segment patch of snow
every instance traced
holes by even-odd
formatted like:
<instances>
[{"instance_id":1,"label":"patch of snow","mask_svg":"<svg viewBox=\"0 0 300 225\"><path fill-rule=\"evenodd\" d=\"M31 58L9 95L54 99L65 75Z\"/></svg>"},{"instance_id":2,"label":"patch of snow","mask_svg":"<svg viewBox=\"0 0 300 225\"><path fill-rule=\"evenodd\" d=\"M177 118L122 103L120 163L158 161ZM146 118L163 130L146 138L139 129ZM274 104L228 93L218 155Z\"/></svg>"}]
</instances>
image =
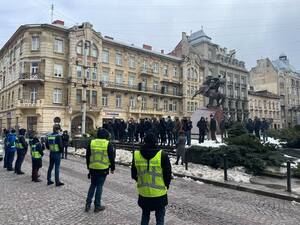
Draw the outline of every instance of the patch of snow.
<instances>
[{"instance_id":1,"label":"patch of snow","mask_svg":"<svg viewBox=\"0 0 300 225\"><path fill-rule=\"evenodd\" d=\"M272 137L268 137L268 141L267 139L266 143L277 145L279 147L283 146L281 145L284 144L284 142L280 142L280 140L279 139L275 139ZM261 140L262 142L262 139Z\"/></svg>"},{"instance_id":2,"label":"patch of snow","mask_svg":"<svg viewBox=\"0 0 300 225\"><path fill-rule=\"evenodd\" d=\"M218 148L218 147L226 145L226 144L221 142L221 139L217 137L217 141L210 140L206 140L202 143L199 143L198 140L191 140L191 145L194 146L209 147L213 147ZM186 147L188 147L187 145Z\"/></svg>"},{"instance_id":3,"label":"patch of snow","mask_svg":"<svg viewBox=\"0 0 300 225\"><path fill-rule=\"evenodd\" d=\"M132 152L126 150L118 149L116 151L116 162L127 163L131 163L132 161Z\"/></svg>"}]
</instances>

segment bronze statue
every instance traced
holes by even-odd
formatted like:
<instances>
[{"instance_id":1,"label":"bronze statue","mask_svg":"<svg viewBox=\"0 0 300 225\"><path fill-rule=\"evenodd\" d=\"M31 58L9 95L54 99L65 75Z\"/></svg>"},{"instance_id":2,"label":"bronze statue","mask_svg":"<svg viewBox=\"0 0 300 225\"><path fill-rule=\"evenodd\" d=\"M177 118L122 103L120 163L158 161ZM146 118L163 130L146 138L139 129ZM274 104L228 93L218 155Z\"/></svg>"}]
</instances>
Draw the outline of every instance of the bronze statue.
<instances>
[{"instance_id":1,"label":"bronze statue","mask_svg":"<svg viewBox=\"0 0 300 225\"><path fill-rule=\"evenodd\" d=\"M219 87L225 83L225 78L221 78L221 76L218 77L208 76L204 82L200 87L198 91L193 95L192 99L194 99L194 97L200 94L204 96L209 98L209 102L207 106L208 108L214 106L214 101L215 99L217 103L217 107L218 107L222 106L225 100L225 96L221 93L219 91Z\"/></svg>"}]
</instances>

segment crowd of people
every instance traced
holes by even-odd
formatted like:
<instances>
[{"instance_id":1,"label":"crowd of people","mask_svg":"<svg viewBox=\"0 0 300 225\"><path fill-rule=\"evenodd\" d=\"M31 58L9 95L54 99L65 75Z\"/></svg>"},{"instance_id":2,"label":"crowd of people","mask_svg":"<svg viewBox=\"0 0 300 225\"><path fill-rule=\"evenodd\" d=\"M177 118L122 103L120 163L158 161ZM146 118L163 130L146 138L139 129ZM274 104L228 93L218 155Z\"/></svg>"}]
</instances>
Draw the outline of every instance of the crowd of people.
<instances>
[{"instance_id":1,"label":"crowd of people","mask_svg":"<svg viewBox=\"0 0 300 225\"><path fill-rule=\"evenodd\" d=\"M260 138L261 134L265 143L268 139L267 131L268 131L270 125L268 121L264 118L261 120L260 118L256 117L255 117L253 121L250 117L245 123L245 126L248 132L248 133L252 134L254 133L256 137Z\"/></svg>"}]
</instances>

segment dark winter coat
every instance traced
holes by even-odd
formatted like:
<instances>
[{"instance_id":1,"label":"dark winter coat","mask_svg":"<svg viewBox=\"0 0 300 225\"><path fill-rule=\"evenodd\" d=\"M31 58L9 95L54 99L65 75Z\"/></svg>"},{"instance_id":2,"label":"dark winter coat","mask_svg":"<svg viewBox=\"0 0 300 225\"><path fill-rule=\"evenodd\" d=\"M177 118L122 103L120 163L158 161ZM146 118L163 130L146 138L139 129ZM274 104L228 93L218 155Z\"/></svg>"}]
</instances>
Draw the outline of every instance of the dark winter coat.
<instances>
[{"instance_id":1,"label":"dark winter coat","mask_svg":"<svg viewBox=\"0 0 300 225\"><path fill-rule=\"evenodd\" d=\"M210 123L210 131L216 131L217 129L217 123L215 119L213 118L211 118Z\"/></svg>"},{"instance_id":2,"label":"dark winter coat","mask_svg":"<svg viewBox=\"0 0 300 225\"><path fill-rule=\"evenodd\" d=\"M226 122L223 118L220 122L220 129L221 131L225 131L226 129Z\"/></svg>"},{"instance_id":3,"label":"dark winter coat","mask_svg":"<svg viewBox=\"0 0 300 225\"><path fill-rule=\"evenodd\" d=\"M254 129L253 123L252 120L249 120L246 125L246 130L247 128L248 133L252 134Z\"/></svg>"},{"instance_id":4,"label":"dark winter coat","mask_svg":"<svg viewBox=\"0 0 300 225\"><path fill-rule=\"evenodd\" d=\"M147 209L152 211L160 208L167 205L168 201L167 194L166 195L159 197L148 198L139 195L138 204L142 209ZM168 189L171 182L171 176L172 172L171 170L171 166L168 155L164 152L162 152L161 162L163 174L163 178L165 185ZM152 159L156 155L159 150L160 149L156 146L146 144L141 147L141 148L140 152L143 157L148 160ZM133 156L131 172L131 178L137 181L138 177L137 174L137 170L134 161L134 153Z\"/></svg>"},{"instance_id":5,"label":"dark winter coat","mask_svg":"<svg viewBox=\"0 0 300 225\"><path fill-rule=\"evenodd\" d=\"M254 120L254 128L257 132L258 131L261 129L261 122L258 118L257 120Z\"/></svg>"},{"instance_id":6,"label":"dark winter coat","mask_svg":"<svg viewBox=\"0 0 300 225\"><path fill-rule=\"evenodd\" d=\"M56 132L51 133L54 135L58 135L55 137L56 144L57 143L59 148L59 152L62 153L64 149L62 137L60 134L59 136L57 132ZM48 142L48 139L46 139L46 145L47 149L51 150L50 149L49 144Z\"/></svg>"},{"instance_id":7,"label":"dark winter coat","mask_svg":"<svg viewBox=\"0 0 300 225\"><path fill-rule=\"evenodd\" d=\"M69 135L67 133L63 133L62 137L63 143L63 144L65 147L69 145Z\"/></svg>"},{"instance_id":8,"label":"dark winter coat","mask_svg":"<svg viewBox=\"0 0 300 225\"><path fill-rule=\"evenodd\" d=\"M199 128L199 133L205 133L207 131L207 127L206 122L205 120L199 120L197 124L198 130Z\"/></svg>"}]
</instances>

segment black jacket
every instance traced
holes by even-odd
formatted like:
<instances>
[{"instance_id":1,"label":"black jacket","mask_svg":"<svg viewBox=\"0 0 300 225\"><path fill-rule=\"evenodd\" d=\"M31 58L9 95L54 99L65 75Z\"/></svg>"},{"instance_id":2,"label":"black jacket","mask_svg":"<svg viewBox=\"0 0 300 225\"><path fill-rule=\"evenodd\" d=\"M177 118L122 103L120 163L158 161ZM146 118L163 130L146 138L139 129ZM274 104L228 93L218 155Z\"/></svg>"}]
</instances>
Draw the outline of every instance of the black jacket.
<instances>
[{"instance_id":1,"label":"black jacket","mask_svg":"<svg viewBox=\"0 0 300 225\"><path fill-rule=\"evenodd\" d=\"M167 205L168 201L167 194L166 195L159 197L155 197L151 198L143 197L139 195L138 204L141 208L146 209L152 210L152 211ZM161 162L163 174L163 179L165 184L168 189L171 182L172 172L171 166L168 155L164 152L162 152ZM143 157L148 160L152 159L157 153L159 151L158 147L152 146L146 144L141 147L141 148L140 152ZM134 161L134 153L133 156L131 172L132 179L137 180L138 179L137 172Z\"/></svg>"},{"instance_id":2,"label":"black jacket","mask_svg":"<svg viewBox=\"0 0 300 225\"><path fill-rule=\"evenodd\" d=\"M216 131L217 129L217 124L215 119L213 117L210 122L210 131Z\"/></svg>"},{"instance_id":3,"label":"black jacket","mask_svg":"<svg viewBox=\"0 0 300 225\"><path fill-rule=\"evenodd\" d=\"M24 136L23 135L19 135L18 138L18 142L22 144L24 148L23 149L23 153L25 153L26 155L28 148L28 143L26 141Z\"/></svg>"},{"instance_id":4,"label":"black jacket","mask_svg":"<svg viewBox=\"0 0 300 225\"><path fill-rule=\"evenodd\" d=\"M69 144L69 135L65 133L62 135L63 144L64 146L68 146Z\"/></svg>"},{"instance_id":5,"label":"black jacket","mask_svg":"<svg viewBox=\"0 0 300 225\"><path fill-rule=\"evenodd\" d=\"M87 147L86 152L86 161L87 169L91 171L89 172L95 173L101 175L105 175L109 174L109 169L100 170L90 169L89 168L91 152L91 141L90 141ZM115 169L115 155L113 147L111 143L109 143L108 146L108 155L110 163L110 168L113 172Z\"/></svg>"}]
</instances>

